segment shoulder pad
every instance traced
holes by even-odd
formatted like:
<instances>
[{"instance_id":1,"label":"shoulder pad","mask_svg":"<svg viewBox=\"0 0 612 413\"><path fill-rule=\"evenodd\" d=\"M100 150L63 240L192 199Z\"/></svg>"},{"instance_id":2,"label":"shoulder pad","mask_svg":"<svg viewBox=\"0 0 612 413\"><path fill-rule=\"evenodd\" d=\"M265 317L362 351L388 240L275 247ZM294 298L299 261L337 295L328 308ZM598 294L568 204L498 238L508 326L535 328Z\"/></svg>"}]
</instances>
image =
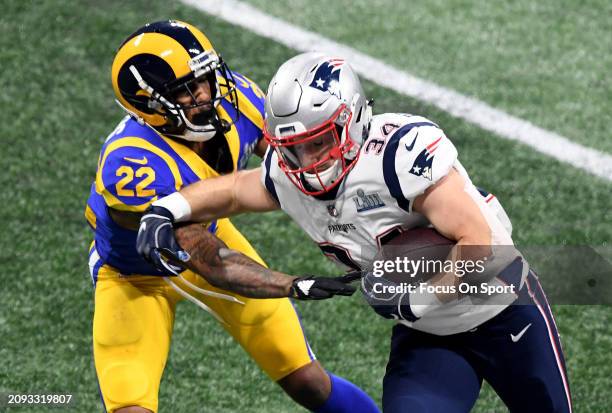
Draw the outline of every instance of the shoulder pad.
<instances>
[{"instance_id":1,"label":"shoulder pad","mask_svg":"<svg viewBox=\"0 0 612 413\"><path fill-rule=\"evenodd\" d=\"M383 114L373 115L370 128L370 137L372 136L386 138L393 135L397 130L405 125L412 124L427 124L437 126L435 123L424 117L399 113L385 113Z\"/></svg>"},{"instance_id":2,"label":"shoulder pad","mask_svg":"<svg viewBox=\"0 0 612 413\"><path fill-rule=\"evenodd\" d=\"M265 94L257 84L245 75L236 72L232 72L232 76L233 75L236 82L236 87L241 91L262 100L265 98Z\"/></svg>"},{"instance_id":3,"label":"shoulder pad","mask_svg":"<svg viewBox=\"0 0 612 413\"><path fill-rule=\"evenodd\" d=\"M247 77L237 72L232 72L236 85L239 109L250 121L261 129L263 128L264 108L264 101L265 95L258 85Z\"/></svg>"},{"instance_id":4,"label":"shoulder pad","mask_svg":"<svg viewBox=\"0 0 612 413\"><path fill-rule=\"evenodd\" d=\"M142 140L147 147L134 146L133 138L121 138L108 145L100 158L98 170L96 176L96 191L102 195L109 207L121 210L141 212L156 199L170 194L180 189L182 185L182 179L176 162L168 155L158 148Z\"/></svg>"},{"instance_id":5,"label":"shoulder pad","mask_svg":"<svg viewBox=\"0 0 612 413\"><path fill-rule=\"evenodd\" d=\"M392 195L397 198L403 198L405 204L399 203L405 210L410 210L412 200L449 173L457 158L457 151L455 147L439 127L425 118L413 116L410 121L399 128L388 141L383 158L383 170L385 181Z\"/></svg>"}]
</instances>

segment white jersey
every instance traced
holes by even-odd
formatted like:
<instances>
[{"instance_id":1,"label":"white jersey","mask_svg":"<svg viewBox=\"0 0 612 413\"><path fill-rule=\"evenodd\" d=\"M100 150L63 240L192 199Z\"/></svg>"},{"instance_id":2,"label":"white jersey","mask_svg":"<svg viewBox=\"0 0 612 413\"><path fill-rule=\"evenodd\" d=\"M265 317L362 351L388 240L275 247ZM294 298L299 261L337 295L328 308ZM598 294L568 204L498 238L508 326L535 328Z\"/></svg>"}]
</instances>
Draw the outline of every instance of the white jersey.
<instances>
[{"instance_id":1,"label":"white jersey","mask_svg":"<svg viewBox=\"0 0 612 413\"><path fill-rule=\"evenodd\" d=\"M455 168L465 179L465 188L480 208L491 229L493 245L512 245L510 221L495 196L479 192L458 160L456 148L437 125L423 117L390 113L373 117L368 138L361 148L358 160L339 186L333 197L315 197L304 194L294 185L279 167L276 153L270 148L262 166L262 182L279 203L281 207L319 246L327 257L348 268L359 269L370 268L375 257L384 243L402 231L428 225L428 221L423 215L412 210L414 199ZM438 335L452 334L472 329L502 311L512 300L497 301L494 305L473 305L468 296L461 300L440 306L425 314L415 322L400 321L413 328Z\"/></svg>"}]
</instances>

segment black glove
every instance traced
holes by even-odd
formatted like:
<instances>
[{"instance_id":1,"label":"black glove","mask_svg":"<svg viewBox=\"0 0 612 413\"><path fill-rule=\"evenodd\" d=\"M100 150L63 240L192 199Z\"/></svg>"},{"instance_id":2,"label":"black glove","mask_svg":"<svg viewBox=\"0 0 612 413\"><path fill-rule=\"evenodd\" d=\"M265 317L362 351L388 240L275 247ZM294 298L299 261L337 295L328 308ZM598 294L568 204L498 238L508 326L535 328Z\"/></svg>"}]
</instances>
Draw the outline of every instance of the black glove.
<instances>
[{"instance_id":1,"label":"black glove","mask_svg":"<svg viewBox=\"0 0 612 413\"><path fill-rule=\"evenodd\" d=\"M403 319L412 322L418 319L412 311L410 303L410 293L404 293L376 292L384 289L382 287L393 288L399 288L398 284L383 277L375 277L371 271L363 274L361 285L361 290L366 300L376 313L385 318L399 320ZM383 291L396 291L391 289Z\"/></svg>"},{"instance_id":2,"label":"black glove","mask_svg":"<svg viewBox=\"0 0 612 413\"><path fill-rule=\"evenodd\" d=\"M137 237L136 246L138 253L147 261L166 274L177 275L186 269L179 263L186 262L190 259L190 255L179 246L174 234L173 222L174 218L171 212L167 209L163 207L151 205L145 212L141 219Z\"/></svg>"},{"instance_id":3,"label":"black glove","mask_svg":"<svg viewBox=\"0 0 612 413\"><path fill-rule=\"evenodd\" d=\"M350 296L355 292L356 288L349 284L362 276L360 272L352 272L340 277L321 277L310 275L300 277L294 280L290 292L290 297L302 300L318 300L330 298L335 295L339 295Z\"/></svg>"}]
</instances>

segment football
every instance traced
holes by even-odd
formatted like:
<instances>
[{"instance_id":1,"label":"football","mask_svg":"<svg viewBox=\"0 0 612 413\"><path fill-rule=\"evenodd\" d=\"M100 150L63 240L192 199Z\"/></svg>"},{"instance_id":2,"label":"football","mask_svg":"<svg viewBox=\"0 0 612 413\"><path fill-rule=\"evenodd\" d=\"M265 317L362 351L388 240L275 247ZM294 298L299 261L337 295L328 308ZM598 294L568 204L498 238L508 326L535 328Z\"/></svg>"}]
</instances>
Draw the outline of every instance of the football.
<instances>
[{"instance_id":1,"label":"football","mask_svg":"<svg viewBox=\"0 0 612 413\"><path fill-rule=\"evenodd\" d=\"M395 283L412 283L426 280L440 271L440 267L447 258L452 248L457 243L445 237L434 229L425 227L412 229L401 233L392 238L382 246L381 251L375 260L384 262L378 266L384 266L384 278Z\"/></svg>"},{"instance_id":2,"label":"football","mask_svg":"<svg viewBox=\"0 0 612 413\"><path fill-rule=\"evenodd\" d=\"M383 247L384 248L388 246L405 246L407 251L426 249L436 246L450 246L455 245L455 242L445 237L432 227L421 227L402 232L387 242Z\"/></svg>"}]
</instances>

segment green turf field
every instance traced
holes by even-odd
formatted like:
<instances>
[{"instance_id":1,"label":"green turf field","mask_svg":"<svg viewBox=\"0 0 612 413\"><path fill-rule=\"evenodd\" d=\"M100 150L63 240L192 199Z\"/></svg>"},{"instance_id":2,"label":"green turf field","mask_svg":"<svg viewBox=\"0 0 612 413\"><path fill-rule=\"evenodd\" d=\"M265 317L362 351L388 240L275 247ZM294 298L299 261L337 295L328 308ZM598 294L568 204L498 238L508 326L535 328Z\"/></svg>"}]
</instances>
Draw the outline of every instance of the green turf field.
<instances>
[{"instance_id":1,"label":"green turf field","mask_svg":"<svg viewBox=\"0 0 612 413\"><path fill-rule=\"evenodd\" d=\"M92 287L87 270L87 248L92 237L82 215L101 144L123 115L114 102L109 73L114 50L126 35L146 22L171 17L191 21L206 32L234 70L245 73L265 87L274 70L295 52L181 5L158 0L124 2L110 0L103 3L82 1L4 2L0 22L1 185L0 215L3 220L0 238L1 288L0 293L0 393L72 393L76 399L75 412L101 411L91 352ZM610 67L608 3L596 0L580 6L571 1L512 2L513 7L496 2L437 1L392 12L369 6L372 2L358 1L356 10L327 3L335 13L321 12L321 2L286 1L268 6L271 12L354 46L416 74L478 98L581 143L612 153L612 140L609 136L611 88L605 67ZM454 141L475 183L496 193L512 218L518 243L542 245L608 245L612 237L612 184L534 152L530 148L503 140L436 109L365 82L366 91L377 100L376 111L407 111L423 114L439 123ZM160 392L160 412L292 412L301 411L265 377L209 316L191 304L182 304L177 312L173 345ZM298 305L314 351L328 369L355 381L379 401L391 325L378 317L357 297ZM598 306L564 306L555 308L567 359L576 412L609 412L612 408L612 357L611 308ZM236 222L272 267L291 273L336 271L285 216L276 214L239 217ZM495 394L485 387L474 411L481 412L505 411ZM42 408L21 408L7 411L36 412ZM373 26L378 23L388 25L378 33ZM308 11L297 20L295 11ZM342 25L349 17L355 23Z\"/></svg>"},{"instance_id":2,"label":"green turf field","mask_svg":"<svg viewBox=\"0 0 612 413\"><path fill-rule=\"evenodd\" d=\"M271 14L382 59L399 68L484 101L494 106L586 145L612 152L612 142L607 131L612 115L607 108L612 97L612 83L604 68L612 66L609 35L612 3L604 0L515 1L509 2L477 0L431 0L422 2L383 0L341 0L332 2L324 0L247 0L252 4Z\"/></svg>"}]
</instances>

